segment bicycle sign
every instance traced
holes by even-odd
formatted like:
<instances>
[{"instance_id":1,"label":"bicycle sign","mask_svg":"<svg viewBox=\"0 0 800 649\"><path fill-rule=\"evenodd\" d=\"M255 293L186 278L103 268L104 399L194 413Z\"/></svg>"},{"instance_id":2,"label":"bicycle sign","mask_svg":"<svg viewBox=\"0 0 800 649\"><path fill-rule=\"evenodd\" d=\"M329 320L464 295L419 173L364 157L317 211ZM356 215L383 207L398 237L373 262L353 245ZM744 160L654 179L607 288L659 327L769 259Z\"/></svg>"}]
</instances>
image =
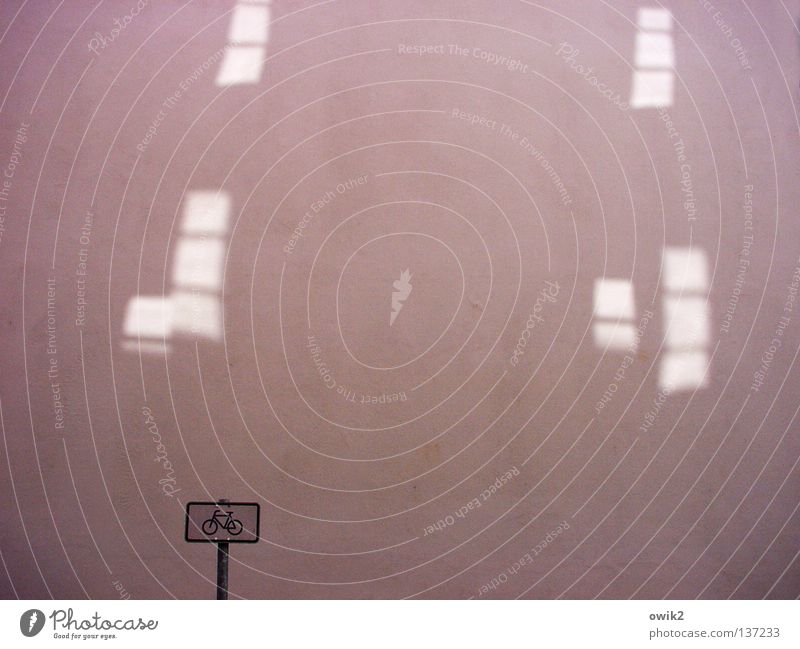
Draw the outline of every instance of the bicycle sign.
<instances>
[{"instance_id":1,"label":"bicycle sign","mask_svg":"<svg viewBox=\"0 0 800 649\"><path fill-rule=\"evenodd\" d=\"M259 540L259 529L260 507L258 503L224 502L188 502L186 512L185 541L190 542L230 542L253 543Z\"/></svg>"}]
</instances>

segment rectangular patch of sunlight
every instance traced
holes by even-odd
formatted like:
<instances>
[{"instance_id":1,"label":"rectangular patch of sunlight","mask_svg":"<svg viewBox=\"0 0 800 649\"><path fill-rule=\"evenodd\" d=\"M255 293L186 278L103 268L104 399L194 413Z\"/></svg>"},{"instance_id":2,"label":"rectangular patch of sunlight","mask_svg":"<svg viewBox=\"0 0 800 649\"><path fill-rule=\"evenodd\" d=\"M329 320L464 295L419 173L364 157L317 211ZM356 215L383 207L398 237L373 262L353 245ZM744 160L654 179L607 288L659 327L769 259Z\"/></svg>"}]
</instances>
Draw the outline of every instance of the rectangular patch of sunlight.
<instances>
[{"instance_id":1,"label":"rectangular patch of sunlight","mask_svg":"<svg viewBox=\"0 0 800 649\"><path fill-rule=\"evenodd\" d=\"M633 90L630 105L635 108L647 108L668 107L672 105L673 99L673 74L669 71L650 71L635 70L633 76Z\"/></svg>"},{"instance_id":2,"label":"rectangular patch of sunlight","mask_svg":"<svg viewBox=\"0 0 800 649\"><path fill-rule=\"evenodd\" d=\"M597 347L605 349L606 348L616 351L622 351L636 348L636 329L632 324L626 323L602 322L595 322L593 325L593 332L594 342Z\"/></svg>"},{"instance_id":3,"label":"rectangular patch of sunlight","mask_svg":"<svg viewBox=\"0 0 800 649\"><path fill-rule=\"evenodd\" d=\"M195 288L209 290L217 290L221 289L225 247L222 241L215 239L191 238L183 237L177 242L173 268L173 281L175 285L185 288Z\"/></svg>"},{"instance_id":4,"label":"rectangular patch of sunlight","mask_svg":"<svg viewBox=\"0 0 800 649\"><path fill-rule=\"evenodd\" d=\"M227 48L215 82L219 86L223 86L243 84L254 84L260 81L265 57L265 50L262 46L239 45L232 45Z\"/></svg>"},{"instance_id":5,"label":"rectangular patch of sunlight","mask_svg":"<svg viewBox=\"0 0 800 649\"><path fill-rule=\"evenodd\" d=\"M637 12L637 23L640 28L651 31L669 31L672 26L672 17L669 11L665 9L655 8L639 8Z\"/></svg>"},{"instance_id":6,"label":"rectangular patch of sunlight","mask_svg":"<svg viewBox=\"0 0 800 649\"><path fill-rule=\"evenodd\" d=\"M172 305L172 314L173 330L177 333L190 336L198 336L213 340L221 340L221 316L220 301L216 296L198 292L176 292L171 295Z\"/></svg>"},{"instance_id":7,"label":"rectangular patch of sunlight","mask_svg":"<svg viewBox=\"0 0 800 649\"><path fill-rule=\"evenodd\" d=\"M672 350L705 348L709 343L709 306L706 298L683 295L681 296L667 296L664 303L667 328L665 339L668 347Z\"/></svg>"},{"instance_id":8,"label":"rectangular patch of sunlight","mask_svg":"<svg viewBox=\"0 0 800 649\"><path fill-rule=\"evenodd\" d=\"M214 191L193 191L188 193L184 207L181 229L184 234L200 235L204 234L223 235L227 232L229 226L230 212L230 198L227 193Z\"/></svg>"},{"instance_id":9,"label":"rectangular patch of sunlight","mask_svg":"<svg viewBox=\"0 0 800 649\"><path fill-rule=\"evenodd\" d=\"M672 391L690 390L705 387L707 383L707 375L708 361L707 354L703 351L685 351L681 352L668 352L662 359L659 372L659 384L662 389Z\"/></svg>"},{"instance_id":10,"label":"rectangular patch of sunlight","mask_svg":"<svg viewBox=\"0 0 800 649\"><path fill-rule=\"evenodd\" d=\"M694 292L705 293L708 289L707 261L705 251L699 248L679 247L670 247L665 250L664 261L664 285L667 290L673 292Z\"/></svg>"},{"instance_id":11,"label":"rectangular patch of sunlight","mask_svg":"<svg viewBox=\"0 0 800 649\"><path fill-rule=\"evenodd\" d=\"M228 34L228 43L249 44L266 44L268 40L270 16L269 6L265 5L239 4L234 8Z\"/></svg>"},{"instance_id":12,"label":"rectangular patch of sunlight","mask_svg":"<svg viewBox=\"0 0 800 649\"><path fill-rule=\"evenodd\" d=\"M635 313L633 288L630 281L622 279L599 278L595 280L594 289L594 303L595 315L602 318L623 319L632 319Z\"/></svg>"},{"instance_id":13,"label":"rectangular patch of sunlight","mask_svg":"<svg viewBox=\"0 0 800 649\"><path fill-rule=\"evenodd\" d=\"M127 306L123 330L126 336L134 338L142 337L144 338L165 339L170 337L172 331L171 318L171 306L169 300L161 296L136 296L130 300Z\"/></svg>"},{"instance_id":14,"label":"rectangular patch of sunlight","mask_svg":"<svg viewBox=\"0 0 800 649\"><path fill-rule=\"evenodd\" d=\"M674 66L674 55L672 39L671 35L660 33L639 32L636 34L635 55L635 64L637 68L670 68Z\"/></svg>"}]
</instances>

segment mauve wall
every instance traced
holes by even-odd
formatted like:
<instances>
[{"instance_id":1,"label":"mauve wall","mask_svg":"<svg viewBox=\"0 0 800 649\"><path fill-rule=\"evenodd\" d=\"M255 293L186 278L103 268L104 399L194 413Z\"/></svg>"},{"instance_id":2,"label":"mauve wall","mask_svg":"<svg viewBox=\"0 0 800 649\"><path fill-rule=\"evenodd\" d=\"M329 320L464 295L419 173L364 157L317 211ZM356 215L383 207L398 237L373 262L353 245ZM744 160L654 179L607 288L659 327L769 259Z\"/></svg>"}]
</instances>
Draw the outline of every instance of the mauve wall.
<instances>
[{"instance_id":1,"label":"mauve wall","mask_svg":"<svg viewBox=\"0 0 800 649\"><path fill-rule=\"evenodd\" d=\"M1 327L0 595L7 598L213 598L214 547L183 541L185 503L220 498L261 503L261 542L232 547L230 595L245 598L592 598L797 597L800 591L796 356L800 345L798 203L798 3L472 2L233 2L7 2L0 5L0 174Z\"/></svg>"}]
</instances>

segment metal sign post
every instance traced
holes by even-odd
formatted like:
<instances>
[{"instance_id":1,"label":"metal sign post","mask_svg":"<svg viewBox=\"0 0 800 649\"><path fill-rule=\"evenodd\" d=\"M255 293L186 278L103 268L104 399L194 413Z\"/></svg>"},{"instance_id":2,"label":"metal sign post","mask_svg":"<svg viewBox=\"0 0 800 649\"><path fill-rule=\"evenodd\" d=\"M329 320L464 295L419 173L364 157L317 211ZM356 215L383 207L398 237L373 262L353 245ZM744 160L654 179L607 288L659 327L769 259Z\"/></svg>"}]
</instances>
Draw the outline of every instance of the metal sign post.
<instances>
[{"instance_id":1,"label":"metal sign post","mask_svg":"<svg viewBox=\"0 0 800 649\"><path fill-rule=\"evenodd\" d=\"M229 547L228 542L217 542L217 600L228 600L228 569Z\"/></svg>"},{"instance_id":2,"label":"metal sign post","mask_svg":"<svg viewBox=\"0 0 800 649\"><path fill-rule=\"evenodd\" d=\"M229 502L226 498L215 502L189 502L186 509L185 538L187 542L217 543L217 600L228 599L228 579L229 543L256 543L259 539L260 507L258 503Z\"/></svg>"}]
</instances>

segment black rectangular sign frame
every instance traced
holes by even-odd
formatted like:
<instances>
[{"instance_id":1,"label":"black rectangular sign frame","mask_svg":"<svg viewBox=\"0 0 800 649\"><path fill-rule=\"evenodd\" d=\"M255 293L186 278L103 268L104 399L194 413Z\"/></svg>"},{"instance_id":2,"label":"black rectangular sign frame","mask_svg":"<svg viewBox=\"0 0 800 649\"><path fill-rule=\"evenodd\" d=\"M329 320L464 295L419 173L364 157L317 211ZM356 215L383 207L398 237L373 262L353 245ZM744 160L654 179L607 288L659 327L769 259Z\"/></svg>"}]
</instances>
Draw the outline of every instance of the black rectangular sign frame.
<instances>
[{"instance_id":1,"label":"black rectangular sign frame","mask_svg":"<svg viewBox=\"0 0 800 649\"><path fill-rule=\"evenodd\" d=\"M184 538L186 542L193 543L218 543L222 542L229 543L257 543L260 539L260 504L256 502L231 502L209 501L192 501L186 503L185 518L185 529ZM256 524L254 532L255 538L245 540L241 540L233 538L228 538L224 540L208 538L200 539L194 539L189 537L189 527L190 521L189 510L192 505L198 505L220 507L230 507L243 506L256 508Z\"/></svg>"}]
</instances>

